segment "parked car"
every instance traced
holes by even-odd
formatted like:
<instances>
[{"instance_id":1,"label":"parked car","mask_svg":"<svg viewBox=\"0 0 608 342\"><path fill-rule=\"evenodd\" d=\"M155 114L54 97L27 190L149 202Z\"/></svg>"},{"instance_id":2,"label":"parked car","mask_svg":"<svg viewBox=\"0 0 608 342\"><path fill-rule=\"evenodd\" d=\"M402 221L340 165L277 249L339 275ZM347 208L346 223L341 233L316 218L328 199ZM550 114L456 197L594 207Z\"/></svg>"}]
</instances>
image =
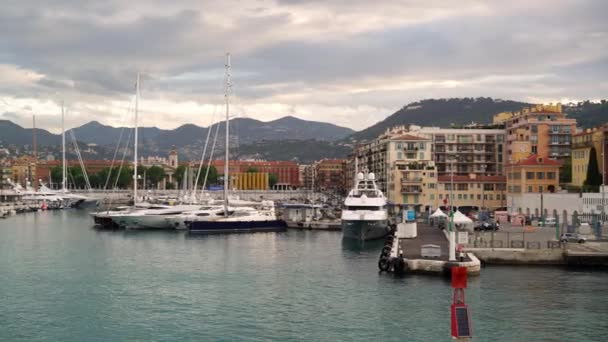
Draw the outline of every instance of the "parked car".
<instances>
[{"instance_id":1,"label":"parked car","mask_svg":"<svg viewBox=\"0 0 608 342\"><path fill-rule=\"evenodd\" d=\"M583 237L576 233L565 233L560 236L560 242L573 242L584 243L586 242L586 238Z\"/></svg>"},{"instance_id":2,"label":"parked car","mask_svg":"<svg viewBox=\"0 0 608 342\"><path fill-rule=\"evenodd\" d=\"M497 231L499 228L499 224L497 223L484 221L477 224L474 228L475 231Z\"/></svg>"},{"instance_id":3,"label":"parked car","mask_svg":"<svg viewBox=\"0 0 608 342\"><path fill-rule=\"evenodd\" d=\"M557 221L555 217L548 217L544 219L544 222L541 220L538 221L538 226L555 227L557 223Z\"/></svg>"}]
</instances>

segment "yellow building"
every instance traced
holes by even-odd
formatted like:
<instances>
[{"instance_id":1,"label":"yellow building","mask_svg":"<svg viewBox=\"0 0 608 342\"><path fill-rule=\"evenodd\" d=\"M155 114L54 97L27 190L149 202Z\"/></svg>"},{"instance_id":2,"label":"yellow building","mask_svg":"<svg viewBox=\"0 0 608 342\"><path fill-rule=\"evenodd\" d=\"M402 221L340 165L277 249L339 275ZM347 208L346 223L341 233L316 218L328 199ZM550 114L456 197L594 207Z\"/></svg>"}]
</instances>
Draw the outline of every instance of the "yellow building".
<instances>
[{"instance_id":1,"label":"yellow building","mask_svg":"<svg viewBox=\"0 0 608 342\"><path fill-rule=\"evenodd\" d=\"M531 156L507 166L507 190L509 195L517 195L525 193L552 193L558 190L559 182L559 170L562 163L556 160L536 155Z\"/></svg>"},{"instance_id":2,"label":"yellow building","mask_svg":"<svg viewBox=\"0 0 608 342\"><path fill-rule=\"evenodd\" d=\"M261 172L236 172L234 173L230 173L230 186L232 190L269 190L269 173Z\"/></svg>"},{"instance_id":3,"label":"yellow building","mask_svg":"<svg viewBox=\"0 0 608 342\"><path fill-rule=\"evenodd\" d=\"M17 159L13 160L11 168L13 181L18 184L25 186L28 181L33 185L36 183L36 162L34 158L30 156L24 156Z\"/></svg>"},{"instance_id":4,"label":"yellow building","mask_svg":"<svg viewBox=\"0 0 608 342\"><path fill-rule=\"evenodd\" d=\"M607 123L606 125L592 129L588 129L580 133L573 135L572 140L572 185L579 187L583 185L586 179L590 155L592 147L594 146L600 174L604 173L606 169L606 160L602 158L602 145L607 143L608 125Z\"/></svg>"},{"instance_id":5,"label":"yellow building","mask_svg":"<svg viewBox=\"0 0 608 342\"><path fill-rule=\"evenodd\" d=\"M475 209L486 208L493 210L506 206L505 176L496 175L477 175L473 173L468 175L444 175L438 177L436 186L431 188L425 189L425 197L430 200L430 205L434 208L445 206L452 204L456 207L471 207ZM450 194L453 198L450 202Z\"/></svg>"}]
</instances>

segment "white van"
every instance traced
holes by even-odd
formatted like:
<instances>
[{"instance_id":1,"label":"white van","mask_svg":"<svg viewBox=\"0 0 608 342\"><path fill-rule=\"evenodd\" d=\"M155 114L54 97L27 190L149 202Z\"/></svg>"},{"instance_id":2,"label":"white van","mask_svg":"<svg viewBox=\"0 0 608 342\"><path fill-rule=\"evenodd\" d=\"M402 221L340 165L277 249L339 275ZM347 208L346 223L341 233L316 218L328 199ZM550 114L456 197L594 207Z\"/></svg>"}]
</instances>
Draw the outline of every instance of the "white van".
<instances>
[{"instance_id":1,"label":"white van","mask_svg":"<svg viewBox=\"0 0 608 342\"><path fill-rule=\"evenodd\" d=\"M548 217L544 219L544 222L541 220L538 221L538 226L555 227L557 223L557 221L555 217Z\"/></svg>"}]
</instances>

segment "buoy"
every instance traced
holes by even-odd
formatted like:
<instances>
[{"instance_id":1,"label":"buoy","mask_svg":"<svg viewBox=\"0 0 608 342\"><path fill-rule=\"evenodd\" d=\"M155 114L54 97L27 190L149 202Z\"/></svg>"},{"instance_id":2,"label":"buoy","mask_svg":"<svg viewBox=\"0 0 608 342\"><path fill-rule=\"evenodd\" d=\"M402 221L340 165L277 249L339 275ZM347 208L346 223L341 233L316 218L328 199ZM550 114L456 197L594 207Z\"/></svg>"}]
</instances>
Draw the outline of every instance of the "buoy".
<instances>
[{"instance_id":1,"label":"buoy","mask_svg":"<svg viewBox=\"0 0 608 342\"><path fill-rule=\"evenodd\" d=\"M43 210L47 210L47 205L45 200L43 203L42 201L41 209Z\"/></svg>"}]
</instances>

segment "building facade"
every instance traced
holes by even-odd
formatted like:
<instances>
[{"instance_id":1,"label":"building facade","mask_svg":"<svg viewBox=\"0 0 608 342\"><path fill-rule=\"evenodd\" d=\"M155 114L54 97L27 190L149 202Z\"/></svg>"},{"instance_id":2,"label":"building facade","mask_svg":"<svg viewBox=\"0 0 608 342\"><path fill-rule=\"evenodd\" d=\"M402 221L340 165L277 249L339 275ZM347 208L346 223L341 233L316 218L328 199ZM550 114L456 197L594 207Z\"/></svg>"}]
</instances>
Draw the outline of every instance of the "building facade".
<instances>
[{"instance_id":1,"label":"building facade","mask_svg":"<svg viewBox=\"0 0 608 342\"><path fill-rule=\"evenodd\" d=\"M244 173L253 169L258 172L263 173L268 173L270 178L274 173L277 181L272 188L284 190L295 189L300 187L299 167L296 162L288 161L247 161L238 160L229 162L230 173ZM211 165L217 169L218 175L224 175L224 160L213 160Z\"/></svg>"},{"instance_id":2,"label":"building facade","mask_svg":"<svg viewBox=\"0 0 608 342\"><path fill-rule=\"evenodd\" d=\"M458 175L476 174L480 176L485 175L502 175L504 171L504 152L505 130L498 128L488 128L480 126L474 126L463 128L445 128L410 126L410 133L431 139L432 145L432 154L439 176L448 175L453 172Z\"/></svg>"},{"instance_id":3,"label":"building facade","mask_svg":"<svg viewBox=\"0 0 608 342\"><path fill-rule=\"evenodd\" d=\"M539 104L530 108L526 107L520 111L500 113L494 116L494 124L504 124L507 133L506 146L506 158L508 163L514 163L534 155L546 158L566 159L571 157L571 135L576 132L576 120L568 118L562 110L561 104L554 104L545 105Z\"/></svg>"},{"instance_id":4,"label":"building facade","mask_svg":"<svg viewBox=\"0 0 608 342\"><path fill-rule=\"evenodd\" d=\"M429 194L435 194L435 196L429 196L431 200L431 204L433 208L452 205L459 208L466 207L473 209L480 209L497 210L495 209L506 207L507 192L506 191L506 177L501 175L478 175L473 173L469 175L444 175L439 177L435 192L429 189Z\"/></svg>"},{"instance_id":5,"label":"building facade","mask_svg":"<svg viewBox=\"0 0 608 342\"><path fill-rule=\"evenodd\" d=\"M572 136L572 154L571 158L572 170L572 185L582 187L587 177L587 170L592 149L595 148L595 152L598 163L598 171L603 176L604 182L606 178L608 155L605 153L608 141L608 124L599 127L585 130Z\"/></svg>"},{"instance_id":6,"label":"building facade","mask_svg":"<svg viewBox=\"0 0 608 342\"><path fill-rule=\"evenodd\" d=\"M559 190L559 170L562 163L556 159L552 159L536 155L533 155L525 159L516 162L507 166L507 190L509 196L517 195L527 193L553 193Z\"/></svg>"},{"instance_id":7,"label":"building facade","mask_svg":"<svg viewBox=\"0 0 608 342\"><path fill-rule=\"evenodd\" d=\"M312 170L314 179L314 187L315 191L326 192L330 192L343 195L347 192L347 187L345 183L345 160L341 159L324 159L314 163L312 166Z\"/></svg>"}]
</instances>

